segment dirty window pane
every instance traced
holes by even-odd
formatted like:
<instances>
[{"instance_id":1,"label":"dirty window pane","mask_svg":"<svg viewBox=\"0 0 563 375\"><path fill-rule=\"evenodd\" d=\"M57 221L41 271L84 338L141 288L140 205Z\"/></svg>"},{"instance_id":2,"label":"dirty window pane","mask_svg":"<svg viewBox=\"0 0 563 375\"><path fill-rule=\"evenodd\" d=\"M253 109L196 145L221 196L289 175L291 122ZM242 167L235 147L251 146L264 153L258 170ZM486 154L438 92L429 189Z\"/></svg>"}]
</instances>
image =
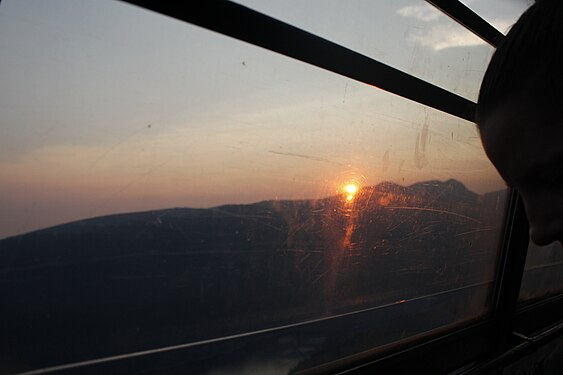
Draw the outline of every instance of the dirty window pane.
<instances>
[{"instance_id":1,"label":"dirty window pane","mask_svg":"<svg viewBox=\"0 0 563 375\"><path fill-rule=\"evenodd\" d=\"M528 249L524 273L519 298L521 302L531 301L541 298L547 297L551 295L563 292L563 248L561 244L556 242L546 246L538 246L530 242Z\"/></svg>"},{"instance_id":2,"label":"dirty window pane","mask_svg":"<svg viewBox=\"0 0 563 375\"><path fill-rule=\"evenodd\" d=\"M518 19L524 11L534 3L534 0L459 0L491 24L501 32L505 34L509 31L511 27Z\"/></svg>"},{"instance_id":3,"label":"dirty window pane","mask_svg":"<svg viewBox=\"0 0 563 375\"><path fill-rule=\"evenodd\" d=\"M336 0L301 1L297 0L283 1L239 0L237 2L363 54L474 101L477 100L479 86L490 58L494 49L481 39L426 2L409 0L391 1L356 0L344 2Z\"/></svg>"},{"instance_id":4,"label":"dirty window pane","mask_svg":"<svg viewBox=\"0 0 563 375\"><path fill-rule=\"evenodd\" d=\"M161 348L185 348L181 364L200 371L257 368L280 370L303 369L383 344L395 342L483 317L488 311L506 195L504 186L485 156L473 124L332 73L209 31L117 2L31 1L3 1L0 10L0 209L0 289L2 322L0 372L8 373Z\"/></svg>"}]
</instances>

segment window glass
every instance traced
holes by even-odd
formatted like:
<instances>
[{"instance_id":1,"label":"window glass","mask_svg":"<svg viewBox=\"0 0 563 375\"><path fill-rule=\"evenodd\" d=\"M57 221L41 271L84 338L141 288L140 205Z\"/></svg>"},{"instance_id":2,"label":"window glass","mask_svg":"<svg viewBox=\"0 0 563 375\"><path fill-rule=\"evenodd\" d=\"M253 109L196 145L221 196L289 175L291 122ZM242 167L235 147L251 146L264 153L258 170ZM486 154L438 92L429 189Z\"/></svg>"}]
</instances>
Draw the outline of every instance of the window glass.
<instances>
[{"instance_id":1,"label":"window glass","mask_svg":"<svg viewBox=\"0 0 563 375\"><path fill-rule=\"evenodd\" d=\"M3 1L0 10L0 195L0 282L2 330L0 372L8 373L161 348L185 348L181 363L204 372L214 368L245 372L245 368L303 369L365 350L479 318L488 312L506 195L504 185L485 156L473 124L363 84L213 32L117 2L33 1Z\"/></svg>"},{"instance_id":2,"label":"window glass","mask_svg":"<svg viewBox=\"0 0 563 375\"><path fill-rule=\"evenodd\" d=\"M509 31L511 27L525 10L534 3L534 0L459 0L491 24L501 32L505 34Z\"/></svg>"},{"instance_id":3,"label":"window glass","mask_svg":"<svg viewBox=\"0 0 563 375\"><path fill-rule=\"evenodd\" d=\"M345 3L335 0L300 1L296 0L283 1L239 0L237 2L363 54L467 98L476 102L480 84L489 60L493 52L493 48L481 39L426 2L409 0L389 1L353 0Z\"/></svg>"},{"instance_id":4,"label":"window glass","mask_svg":"<svg viewBox=\"0 0 563 375\"><path fill-rule=\"evenodd\" d=\"M563 291L563 248L561 244L556 242L546 246L538 246L530 241L528 249L524 273L519 298L521 302L533 300L549 296Z\"/></svg>"}]
</instances>

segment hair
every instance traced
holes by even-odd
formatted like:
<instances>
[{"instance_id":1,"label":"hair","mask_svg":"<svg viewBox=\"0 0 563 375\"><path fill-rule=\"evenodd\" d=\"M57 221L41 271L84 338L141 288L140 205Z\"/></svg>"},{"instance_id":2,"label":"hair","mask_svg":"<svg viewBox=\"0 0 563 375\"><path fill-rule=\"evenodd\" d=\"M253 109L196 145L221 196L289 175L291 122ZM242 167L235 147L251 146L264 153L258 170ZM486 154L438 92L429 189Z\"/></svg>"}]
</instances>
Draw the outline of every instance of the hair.
<instances>
[{"instance_id":1,"label":"hair","mask_svg":"<svg viewBox=\"0 0 563 375\"><path fill-rule=\"evenodd\" d=\"M538 0L525 12L511 29L493 55L481 85L476 112L476 122L480 128L486 119L500 104L516 94L524 94L528 98L562 102L563 95L563 0Z\"/></svg>"}]
</instances>

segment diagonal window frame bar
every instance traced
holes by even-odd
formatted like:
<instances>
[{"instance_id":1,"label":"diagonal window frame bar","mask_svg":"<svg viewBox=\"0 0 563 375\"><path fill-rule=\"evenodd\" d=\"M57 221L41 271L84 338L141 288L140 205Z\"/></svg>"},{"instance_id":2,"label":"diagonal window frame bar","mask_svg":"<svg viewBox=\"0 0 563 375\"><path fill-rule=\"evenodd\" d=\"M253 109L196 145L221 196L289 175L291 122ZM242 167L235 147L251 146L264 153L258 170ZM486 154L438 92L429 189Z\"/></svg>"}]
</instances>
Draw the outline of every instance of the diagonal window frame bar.
<instances>
[{"instance_id":1,"label":"diagonal window frame bar","mask_svg":"<svg viewBox=\"0 0 563 375\"><path fill-rule=\"evenodd\" d=\"M476 13L458 0L425 0L430 4L434 6L470 31L491 45L496 48L504 41L505 37L502 33Z\"/></svg>"},{"instance_id":2,"label":"diagonal window frame bar","mask_svg":"<svg viewBox=\"0 0 563 375\"><path fill-rule=\"evenodd\" d=\"M310 64L384 90L419 103L472 122L474 121L475 103L465 98L340 45L236 3L224 0L216 0L204 2L179 2L171 0L156 1L148 0L124 0L127 2L220 33Z\"/></svg>"}]
</instances>

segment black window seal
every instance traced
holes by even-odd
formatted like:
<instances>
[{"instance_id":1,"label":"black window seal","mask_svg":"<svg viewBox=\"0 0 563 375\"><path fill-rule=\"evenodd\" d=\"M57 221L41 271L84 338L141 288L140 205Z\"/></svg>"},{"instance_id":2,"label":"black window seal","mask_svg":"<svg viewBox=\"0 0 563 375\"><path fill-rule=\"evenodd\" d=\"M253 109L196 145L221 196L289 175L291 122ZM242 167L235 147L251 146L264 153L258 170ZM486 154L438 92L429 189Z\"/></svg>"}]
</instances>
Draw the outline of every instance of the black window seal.
<instances>
[{"instance_id":1,"label":"black window seal","mask_svg":"<svg viewBox=\"0 0 563 375\"><path fill-rule=\"evenodd\" d=\"M347 358L336 360L331 363L305 371L306 374L362 374L395 373L401 374L420 373L422 368L425 373L439 374L451 372L466 364L472 364L485 359L494 349L494 322L489 319L459 326L454 330L436 333L407 344L398 343L390 346L388 350L381 351L374 347L374 353L371 358L359 359L355 361ZM437 356L443 360L436 360Z\"/></svg>"},{"instance_id":2,"label":"black window seal","mask_svg":"<svg viewBox=\"0 0 563 375\"><path fill-rule=\"evenodd\" d=\"M516 331L528 334L532 334L547 326L553 325L554 324L563 318L563 292L545 298L539 299L528 305L523 306L519 308L515 315L514 322L514 327Z\"/></svg>"},{"instance_id":3,"label":"black window seal","mask_svg":"<svg viewBox=\"0 0 563 375\"><path fill-rule=\"evenodd\" d=\"M514 319L525 265L529 239L529 227L523 203L516 189L509 189L508 210L505 222L504 237L501 243L498 263L495 289L493 293L493 318L497 331L497 352L503 352L509 345L511 334L514 328Z\"/></svg>"}]
</instances>

